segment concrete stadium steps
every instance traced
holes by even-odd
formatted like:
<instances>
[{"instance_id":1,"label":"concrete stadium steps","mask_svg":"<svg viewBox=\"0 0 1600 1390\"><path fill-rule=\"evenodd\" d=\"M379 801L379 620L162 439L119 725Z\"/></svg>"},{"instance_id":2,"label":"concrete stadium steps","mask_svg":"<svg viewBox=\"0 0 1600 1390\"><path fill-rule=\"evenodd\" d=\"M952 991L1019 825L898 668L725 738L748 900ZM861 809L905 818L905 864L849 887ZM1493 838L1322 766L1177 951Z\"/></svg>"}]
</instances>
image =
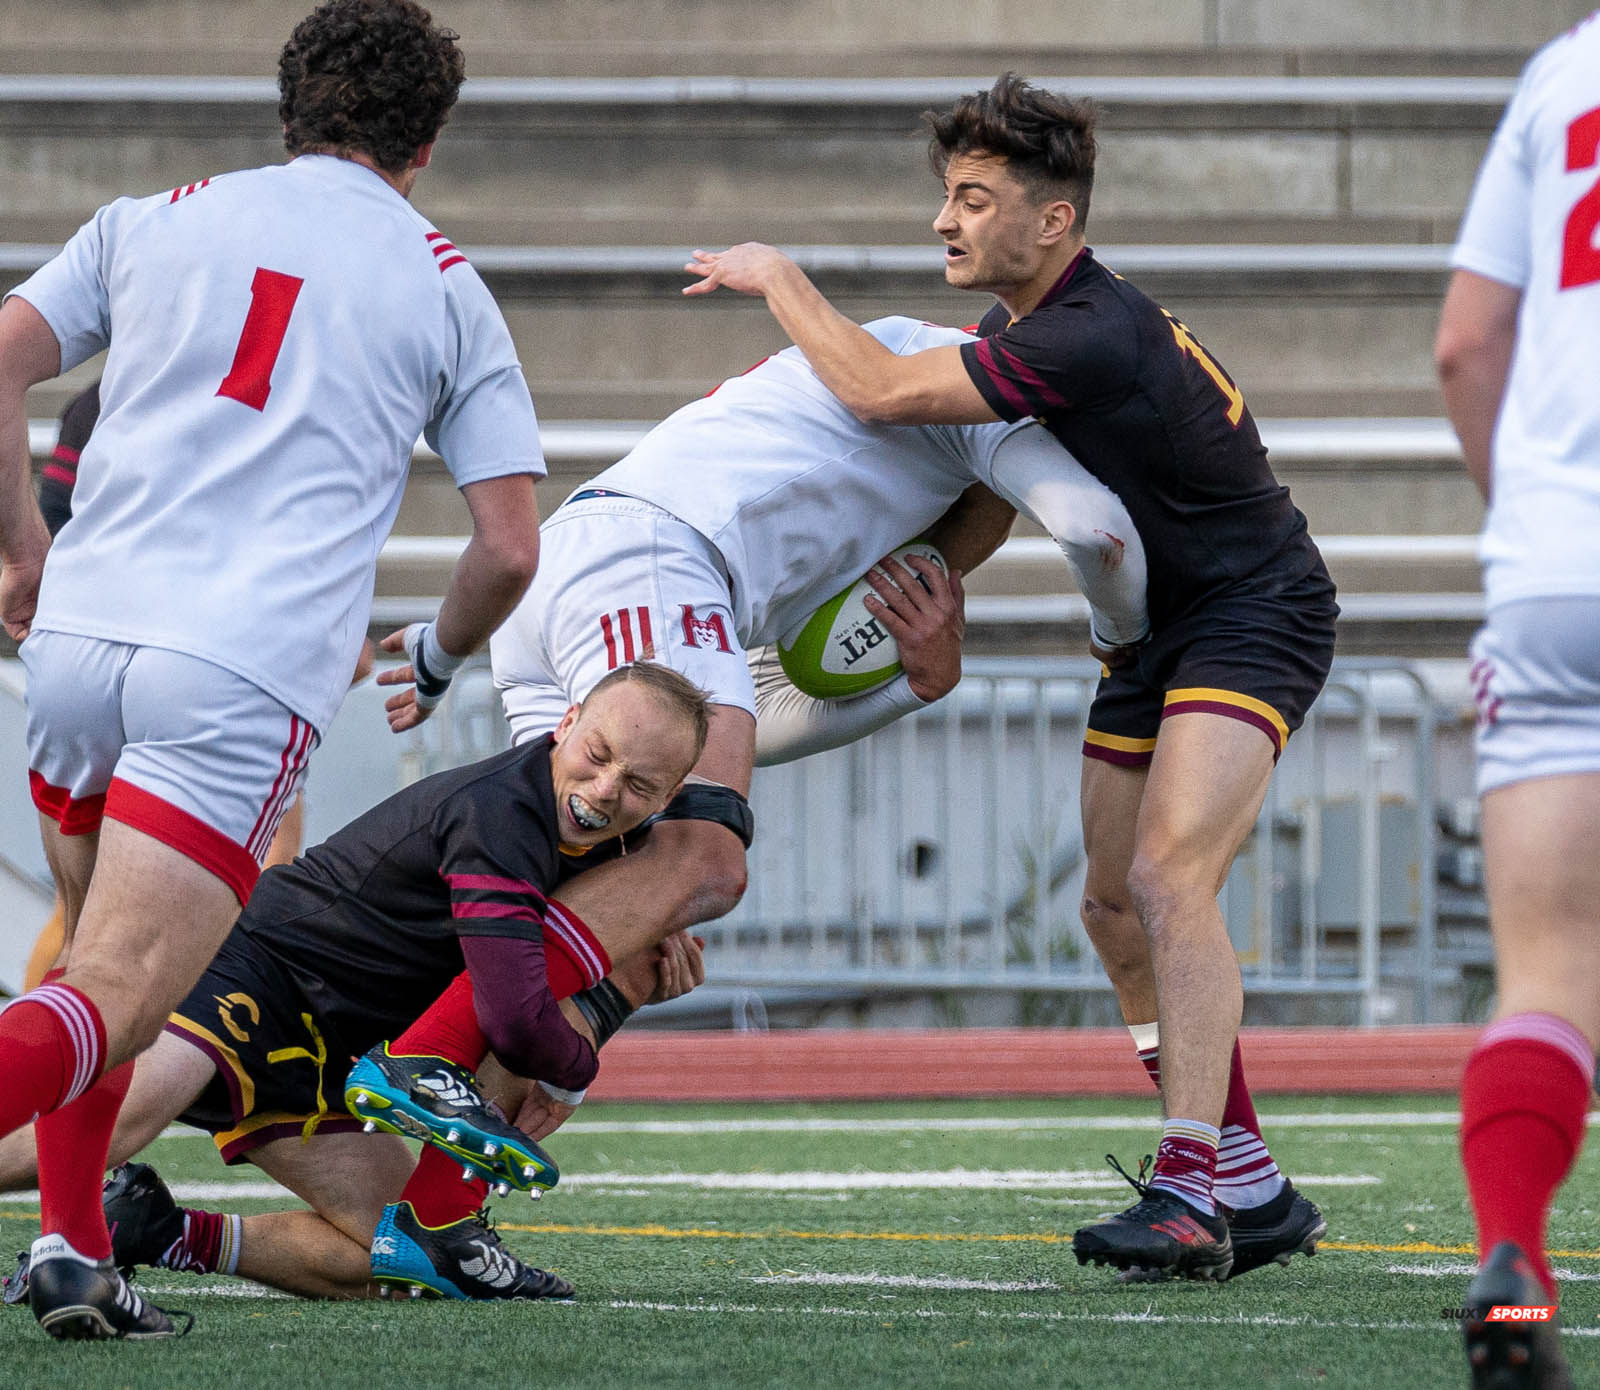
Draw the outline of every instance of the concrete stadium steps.
<instances>
[{"instance_id":1,"label":"concrete stadium steps","mask_svg":"<svg viewBox=\"0 0 1600 1390\"><path fill-rule=\"evenodd\" d=\"M927 244L938 191L925 158L919 115L991 80L979 75L861 80L727 78L499 79L470 84L417 194L418 205L460 244L711 243L742 239ZM1100 174L1090 228L1103 241L1449 241L1480 159L1512 86L1506 77L1350 78L1078 76L1039 79L1102 104ZM128 191L157 191L226 170L281 160L274 85L268 79L0 76L0 209L10 239L60 242L97 206Z\"/></svg>"},{"instance_id":2,"label":"concrete stadium steps","mask_svg":"<svg viewBox=\"0 0 1600 1390\"><path fill-rule=\"evenodd\" d=\"M1474 540L1483 508L1460 466L1458 449L1447 422L1435 419L1267 420L1261 425L1279 477L1290 486L1326 556L1344 607L1339 648L1345 655L1461 656L1482 613ZM1079 651L1087 640L1087 609L1053 545L1024 520L1004 548L970 579L968 650L977 655ZM419 448L392 538L379 563L373 629L378 635L433 609L471 524L465 505L439 458ZM550 476L539 488L540 513L548 515L579 485L626 452L649 426L644 421L546 421L541 428ZM33 453L43 461L55 438L55 421L37 418L30 433Z\"/></svg>"},{"instance_id":3,"label":"concrete stadium steps","mask_svg":"<svg viewBox=\"0 0 1600 1390\"><path fill-rule=\"evenodd\" d=\"M1431 352L1446 275L1447 248L1402 246L1150 246L1099 247L1102 257L1180 316L1240 384L1257 418L1276 416L1411 416L1441 411ZM761 302L727 293L686 301L682 247L467 248L504 310L538 406L546 418L659 418L787 344ZM859 321L899 313L957 325L969 323L988 306L989 299L947 288L938 247L791 247L842 311ZM46 247L0 247L0 286L13 286L49 253ZM74 389L71 382L50 384L30 397L32 415L52 415Z\"/></svg>"},{"instance_id":4,"label":"concrete stadium steps","mask_svg":"<svg viewBox=\"0 0 1600 1390\"><path fill-rule=\"evenodd\" d=\"M1467 592L1477 588L1475 564L1458 539L1475 534L1482 524L1483 505L1462 467L1454 433L1442 419L1267 419L1260 424L1277 477L1288 486L1316 537L1386 537L1397 544L1411 537L1418 541L1388 570L1389 560L1371 547L1347 552L1342 562L1368 569L1339 571L1340 588L1403 592ZM540 430L550 476L537 488L541 515L548 515L576 488L626 453L653 423L645 420L561 420L545 416ZM465 535L471 522L456 486L438 456L419 446L395 528L395 536L425 540ZM396 551L379 591L391 594L436 593L448 564L422 547L402 564ZM40 417L32 426L31 441L36 460L42 463L54 443L56 421ZM1056 585L1057 558L1048 554L1048 579L1013 591L1048 592ZM979 574L974 592L997 593L994 582ZM1025 519L1014 530L1019 538L1041 534Z\"/></svg>"},{"instance_id":5,"label":"concrete stadium steps","mask_svg":"<svg viewBox=\"0 0 1600 1390\"><path fill-rule=\"evenodd\" d=\"M1313 0L1130 0L1110 7L1077 1L1044 6L1022 0L928 0L911 10L827 0L753 6L740 0L545 0L536 6L509 0L439 0L434 13L461 33L471 73L599 72L630 74L716 70L771 73L947 72L983 57L982 68L1017 65L1037 72L1047 56L1098 70L1245 71L1362 71L1388 64L1426 70L1513 67L1521 55L1586 14L1586 0L1539 0L1512 7L1481 0L1434 0L1406 6L1387 0L1351 0L1335 7ZM0 11L0 62L11 71L272 72L280 46L310 0L218 4L210 0L14 0Z\"/></svg>"}]
</instances>

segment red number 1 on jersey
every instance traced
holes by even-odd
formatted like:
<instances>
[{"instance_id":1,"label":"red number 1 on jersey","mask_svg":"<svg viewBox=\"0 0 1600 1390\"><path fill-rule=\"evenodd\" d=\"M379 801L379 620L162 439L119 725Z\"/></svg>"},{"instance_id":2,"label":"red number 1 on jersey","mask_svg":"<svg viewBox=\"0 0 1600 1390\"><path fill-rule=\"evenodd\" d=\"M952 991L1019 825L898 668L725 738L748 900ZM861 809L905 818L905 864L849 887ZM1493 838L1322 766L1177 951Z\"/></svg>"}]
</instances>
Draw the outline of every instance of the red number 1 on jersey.
<instances>
[{"instance_id":1,"label":"red number 1 on jersey","mask_svg":"<svg viewBox=\"0 0 1600 1390\"><path fill-rule=\"evenodd\" d=\"M239 340L231 369L215 393L219 396L228 397L259 411L263 409L271 390L271 378L303 279L259 267L255 272L251 287L252 301Z\"/></svg>"},{"instance_id":2,"label":"red number 1 on jersey","mask_svg":"<svg viewBox=\"0 0 1600 1390\"><path fill-rule=\"evenodd\" d=\"M1560 284L1562 290L1583 286L1600 281L1600 250L1596 249L1594 241L1596 229L1600 224L1600 182L1596 182L1576 203L1566 222L1563 249ZM1567 130L1566 170L1570 172L1593 167L1600 158L1600 107L1576 119Z\"/></svg>"}]
</instances>

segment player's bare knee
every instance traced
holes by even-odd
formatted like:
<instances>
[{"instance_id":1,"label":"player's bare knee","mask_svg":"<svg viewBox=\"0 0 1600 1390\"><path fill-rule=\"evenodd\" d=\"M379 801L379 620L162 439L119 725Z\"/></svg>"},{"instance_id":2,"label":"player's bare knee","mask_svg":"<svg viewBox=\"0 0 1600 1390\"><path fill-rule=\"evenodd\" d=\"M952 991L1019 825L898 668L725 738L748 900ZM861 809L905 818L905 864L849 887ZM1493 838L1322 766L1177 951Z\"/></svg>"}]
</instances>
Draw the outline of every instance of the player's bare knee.
<instances>
[{"instance_id":1,"label":"player's bare knee","mask_svg":"<svg viewBox=\"0 0 1600 1390\"><path fill-rule=\"evenodd\" d=\"M1169 920L1186 897L1181 870L1173 861L1163 856L1136 854L1129 868L1127 887L1130 901L1147 935Z\"/></svg>"},{"instance_id":2,"label":"player's bare knee","mask_svg":"<svg viewBox=\"0 0 1600 1390\"><path fill-rule=\"evenodd\" d=\"M742 898L748 884L748 869L744 848L725 835L717 835L714 851L702 866L698 879L697 897L708 909L713 908L712 916L721 916L733 910ZM709 917L697 917L702 921Z\"/></svg>"},{"instance_id":3,"label":"player's bare knee","mask_svg":"<svg viewBox=\"0 0 1600 1390\"><path fill-rule=\"evenodd\" d=\"M1132 903L1126 892L1118 895L1097 891L1092 887L1086 889L1080 901L1080 917L1087 932L1095 940L1116 931L1130 922L1137 922Z\"/></svg>"},{"instance_id":4,"label":"player's bare knee","mask_svg":"<svg viewBox=\"0 0 1600 1390\"><path fill-rule=\"evenodd\" d=\"M745 851L754 830L744 798L729 788L704 783L688 785L650 832L651 849L663 855L677 884L679 906L661 935L727 914L738 904L747 886L748 874Z\"/></svg>"}]
</instances>

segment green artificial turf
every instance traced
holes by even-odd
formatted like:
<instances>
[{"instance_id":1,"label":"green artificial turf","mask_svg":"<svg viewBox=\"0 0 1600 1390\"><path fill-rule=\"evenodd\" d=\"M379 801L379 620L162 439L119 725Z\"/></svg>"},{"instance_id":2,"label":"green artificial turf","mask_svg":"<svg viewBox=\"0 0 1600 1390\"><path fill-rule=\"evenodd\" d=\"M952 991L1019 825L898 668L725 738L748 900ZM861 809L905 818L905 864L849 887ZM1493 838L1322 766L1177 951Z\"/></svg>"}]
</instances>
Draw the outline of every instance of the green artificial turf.
<instances>
[{"instance_id":1,"label":"green artificial turf","mask_svg":"<svg viewBox=\"0 0 1600 1390\"><path fill-rule=\"evenodd\" d=\"M1154 1143L1153 1105L1089 1100L802 1106L589 1106L548 1144L568 1178L538 1206L512 1196L493 1209L512 1250L573 1280L579 1298L567 1305L318 1304L265 1296L245 1282L145 1271L146 1293L198 1315L190 1339L153 1345L52 1344L19 1308L0 1315L0 1384L70 1390L349 1387L808 1387L1182 1387L1187 1390L1313 1385L1416 1390L1468 1383L1457 1331L1440 1310L1460 1304L1468 1275L1412 1272L1468 1265L1472 1229L1450 1124L1275 1126L1272 1117L1449 1111L1447 1098L1274 1098L1262 1116L1276 1158L1323 1208L1331 1225L1321 1254L1228 1283L1120 1286L1108 1270L1080 1269L1069 1252L1073 1227L1133 1200L1127 1187L1082 1185L1113 1178L1102 1157L1114 1151L1130 1168ZM1578 1385L1600 1383L1600 1159L1587 1156L1562 1194L1550 1231L1563 1270L1566 1346ZM172 1183L262 1180L248 1165L224 1170L203 1138L165 1137L146 1155ZM33 1203L0 1204L0 1249L21 1249L37 1230ZM283 1204L255 1198L209 1203L247 1213ZM809 1131L733 1128L798 1120L825 1122ZM908 1173L935 1174L944 1187L897 1186ZM1129 1128L1090 1127L1090 1117L1139 1117ZM638 1132L639 1123L666 1122L670 1132ZM886 1130L883 1121L926 1120Z\"/></svg>"}]
</instances>

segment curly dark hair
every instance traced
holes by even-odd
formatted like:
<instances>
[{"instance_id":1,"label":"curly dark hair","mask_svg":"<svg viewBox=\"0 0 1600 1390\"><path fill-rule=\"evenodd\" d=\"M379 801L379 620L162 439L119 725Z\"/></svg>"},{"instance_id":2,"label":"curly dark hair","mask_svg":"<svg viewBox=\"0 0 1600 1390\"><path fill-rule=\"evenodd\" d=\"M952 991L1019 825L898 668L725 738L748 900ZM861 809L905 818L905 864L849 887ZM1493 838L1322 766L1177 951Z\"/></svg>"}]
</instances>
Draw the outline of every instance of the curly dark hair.
<instances>
[{"instance_id":1,"label":"curly dark hair","mask_svg":"<svg viewBox=\"0 0 1600 1390\"><path fill-rule=\"evenodd\" d=\"M366 153L385 173L403 173L422 147L437 138L464 80L464 61L454 31L434 26L431 14L412 0L330 0L299 22L282 51L279 66L280 113L288 152Z\"/></svg>"},{"instance_id":2,"label":"curly dark hair","mask_svg":"<svg viewBox=\"0 0 1600 1390\"><path fill-rule=\"evenodd\" d=\"M961 97L948 113L926 112L923 119L930 133L929 156L934 169L941 179L950 161L959 155L976 154L1004 157L1008 169L1036 201L1064 197L1075 207L1079 229L1086 222L1094 175L1096 107L1090 101L1065 99L1027 82L1012 72L1005 72L987 91Z\"/></svg>"}]
</instances>

